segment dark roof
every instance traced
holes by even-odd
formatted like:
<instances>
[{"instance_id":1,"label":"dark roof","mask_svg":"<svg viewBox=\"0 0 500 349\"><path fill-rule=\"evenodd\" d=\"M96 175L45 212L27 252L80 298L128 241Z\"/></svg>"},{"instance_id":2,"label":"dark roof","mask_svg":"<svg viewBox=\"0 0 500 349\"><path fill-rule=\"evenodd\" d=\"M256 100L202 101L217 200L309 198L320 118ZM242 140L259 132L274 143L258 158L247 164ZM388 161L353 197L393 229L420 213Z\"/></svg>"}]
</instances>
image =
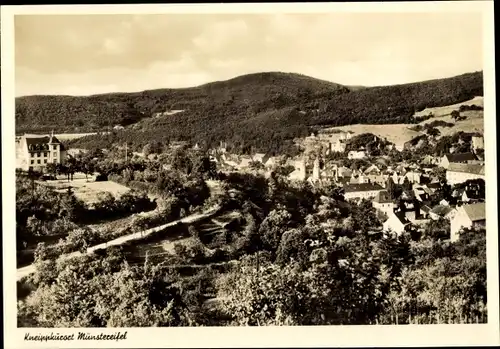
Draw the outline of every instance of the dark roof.
<instances>
[{"instance_id":1,"label":"dark roof","mask_svg":"<svg viewBox=\"0 0 500 349\"><path fill-rule=\"evenodd\" d=\"M391 203L392 201L389 194L386 190L382 190L378 192L373 201L379 203Z\"/></svg>"},{"instance_id":2,"label":"dark roof","mask_svg":"<svg viewBox=\"0 0 500 349\"><path fill-rule=\"evenodd\" d=\"M28 149L30 149L30 147L34 147L33 151L34 150L41 150L39 151L49 150L48 144L61 144L61 150L64 150L64 147L61 142L60 142L56 136L25 136L25 138Z\"/></svg>"},{"instance_id":3,"label":"dark roof","mask_svg":"<svg viewBox=\"0 0 500 349\"><path fill-rule=\"evenodd\" d=\"M406 216L405 212L399 211L398 212L394 212L395 216L398 218L401 223L405 224L405 225L410 223Z\"/></svg>"},{"instance_id":4,"label":"dark roof","mask_svg":"<svg viewBox=\"0 0 500 349\"><path fill-rule=\"evenodd\" d=\"M422 209L420 210L426 213L430 212L431 210L431 208L427 205L423 205L419 208Z\"/></svg>"},{"instance_id":5,"label":"dark roof","mask_svg":"<svg viewBox=\"0 0 500 349\"><path fill-rule=\"evenodd\" d=\"M462 153L450 154L446 154L445 156L448 160L450 163L457 162L459 163L462 162L477 160L477 158L473 153L467 152L469 153Z\"/></svg>"},{"instance_id":6,"label":"dark roof","mask_svg":"<svg viewBox=\"0 0 500 349\"><path fill-rule=\"evenodd\" d=\"M434 182L426 184L427 187L431 189L439 189L441 185L439 182Z\"/></svg>"},{"instance_id":7,"label":"dark roof","mask_svg":"<svg viewBox=\"0 0 500 349\"><path fill-rule=\"evenodd\" d=\"M363 183L353 184L349 183L344 185L344 192L348 193L349 192L374 191L372 190L383 190L382 186L376 183Z\"/></svg>"}]
</instances>

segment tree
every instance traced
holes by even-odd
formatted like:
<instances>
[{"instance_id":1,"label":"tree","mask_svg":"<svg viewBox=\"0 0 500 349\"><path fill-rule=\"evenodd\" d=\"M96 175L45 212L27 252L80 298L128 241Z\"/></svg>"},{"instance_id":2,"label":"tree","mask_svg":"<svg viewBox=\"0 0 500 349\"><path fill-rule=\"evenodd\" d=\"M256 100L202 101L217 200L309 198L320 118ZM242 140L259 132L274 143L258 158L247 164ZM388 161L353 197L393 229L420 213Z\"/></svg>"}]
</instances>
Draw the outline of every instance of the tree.
<instances>
[{"instance_id":1,"label":"tree","mask_svg":"<svg viewBox=\"0 0 500 349\"><path fill-rule=\"evenodd\" d=\"M86 181L88 181L88 177L89 173L91 175L94 173L95 169L95 167L93 163L88 161L84 161L86 162L81 163L79 167L79 170L84 173L86 177Z\"/></svg>"},{"instance_id":2,"label":"tree","mask_svg":"<svg viewBox=\"0 0 500 349\"><path fill-rule=\"evenodd\" d=\"M391 178L393 177L389 177L387 180L386 185L386 189L390 196L393 200L397 198L396 191L396 187L393 179Z\"/></svg>"},{"instance_id":3,"label":"tree","mask_svg":"<svg viewBox=\"0 0 500 349\"><path fill-rule=\"evenodd\" d=\"M440 135L441 133L437 128L433 127L427 129L427 134L430 136L435 137Z\"/></svg>"},{"instance_id":4,"label":"tree","mask_svg":"<svg viewBox=\"0 0 500 349\"><path fill-rule=\"evenodd\" d=\"M402 186L403 190L406 191L411 191L412 189L412 185L409 180L407 176L405 176Z\"/></svg>"},{"instance_id":5,"label":"tree","mask_svg":"<svg viewBox=\"0 0 500 349\"><path fill-rule=\"evenodd\" d=\"M46 166L46 170L48 174L55 177L58 171L57 166L57 164L52 162L48 162Z\"/></svg>"}]
</instances>

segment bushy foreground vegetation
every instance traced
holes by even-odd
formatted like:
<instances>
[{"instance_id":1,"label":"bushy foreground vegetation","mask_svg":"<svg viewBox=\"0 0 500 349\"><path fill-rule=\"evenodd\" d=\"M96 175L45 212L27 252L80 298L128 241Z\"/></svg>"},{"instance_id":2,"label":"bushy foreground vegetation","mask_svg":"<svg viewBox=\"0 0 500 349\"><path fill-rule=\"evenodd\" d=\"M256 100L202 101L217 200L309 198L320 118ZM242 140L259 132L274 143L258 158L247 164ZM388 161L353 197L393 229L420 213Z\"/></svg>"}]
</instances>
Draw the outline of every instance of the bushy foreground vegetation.
<instances>
[{"instance_id":1,"label":"bushy foreground vegetation","mask_svg":"<svg viewBox=\"0 0 500 349\"><path fill-rule=\"evenodd\" d=\"M208 230L199 225L179 226L172 230L187 230L189 243L180 243L170 252L154 258L145 257L140 261L129 252L139 249L135 243L68 260L38 259L36 273L21 283L20 290L29 290L18 303L19 326L64 327L174 326L363 324L444 323L474 323L487 321L485 231L464 231L458 241L452 243L441 235L446 229L440 221L427 226L423 234L415 234L410 231L399 236L381 232L379 220L370 202L365 200L357 204L345 201L339 188L332 186L316 190L306 183L291 183L276 173L267 178L258 175L233 173L221 176L222 190L216 200L224 211L238 211L237 215L220 229Z\"/></svg>"}]
</instances>

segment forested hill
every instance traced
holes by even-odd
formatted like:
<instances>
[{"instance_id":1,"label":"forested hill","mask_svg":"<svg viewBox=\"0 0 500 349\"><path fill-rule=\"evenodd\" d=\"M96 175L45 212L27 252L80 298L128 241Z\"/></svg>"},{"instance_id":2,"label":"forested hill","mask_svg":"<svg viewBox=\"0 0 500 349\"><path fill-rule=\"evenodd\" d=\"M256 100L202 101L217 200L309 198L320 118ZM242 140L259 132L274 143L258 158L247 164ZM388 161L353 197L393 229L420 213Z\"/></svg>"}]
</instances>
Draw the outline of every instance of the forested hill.
<instances>
[{"instance_id":1,"label":"forested hill","mask_svg":"<svg viewBox=\"0 0 500 349\"><path fill-rule=\"evenodd\" d=\"M116 93L82 97L60 96L35 96L21 97L16 100L16 131L21 132L39 132L51 130L77 132L100 131L119 125L127 126L125 130L108 136L91 136L77 140L75 144L81 147L104 147L112 142L126 140L139 147L151 141L165 142L175 140L183 140L213 145L224 139L238 151L256 150L278 152L290 149L293 138L308 135L311 126L320 125L336 126L357 123L411 123L414 112L429 107L443 106L461 102L483 94L483 72L469 73L450 78L400 85L362 88L353 88L297 74L269 72L241 76L227 81L215 82L192 88L153 90L135 93ZM185 110L178 114L154 117L156 113L171 110Z\"/></svg>"},{"instance_id":2,"label":"forested hill","mask_svg":"<svg viewBox=\"0 0 500 349\"><path fill-rule=\"evenodd\" d=\"M297 74L285 73L260 73L240 76L226 81L214 82L191 88L165 89L150 90L132 93L113 93L88 96L54 96L40 95L20 97L16 99L16 129L20 132L50 129L78 131L96 131L108 126L133 124L145 117L150 117L155 113L175 109L193 112L222 105L230 109L236 108L256 112L287 106L299 104L304 101L317 98L331 98L338 94L350 92L348 88L341 85Z\"/></svg>"}]
</instances>

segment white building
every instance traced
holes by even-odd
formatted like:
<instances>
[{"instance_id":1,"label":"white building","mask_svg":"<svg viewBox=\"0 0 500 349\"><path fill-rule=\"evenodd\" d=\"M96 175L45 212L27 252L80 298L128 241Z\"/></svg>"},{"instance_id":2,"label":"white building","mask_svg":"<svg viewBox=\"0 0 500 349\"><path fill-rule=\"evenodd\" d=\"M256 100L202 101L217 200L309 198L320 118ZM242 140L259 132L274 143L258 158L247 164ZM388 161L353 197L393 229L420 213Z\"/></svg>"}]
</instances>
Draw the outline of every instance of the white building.
<instances>
[{"instance_id":1,"label":"white building","mask_svg":"<svg viewBox=\"0 0 500 349\"><path fill-rule=\"evenodd\" d=\"M459 233L462 228L470 228L485 227L486 223L485 203L477 203L471 204L464 205L458 208L450 223L451 232L450 237L451 241L456 241L459 237Z\"/></svg>"},{"instance_id":2,"label":"white building","mask_svg":"<svg viewBox=\"0 0 500 349\"><path fill-rule=\"evenodd\" d=\"M350 151L348 154L348 159L362 159L366 157L366 152L364 151Z\"/></svg>"},{"instance_id":3,"label":"white building","mask_svg":"<svg viewBox=\"0 0 500 349\"><path fill-rule=\"evenodd\" d=\"M356 184L350 183L344 185L343 190L344 188L344 196L346 200L359 199L368 199L373 198L381 191L385 189L378 184L374 183L366 183Z\"/></svg>"},{"instance_id":4,"label":"white building","mask_svg":"<svg viewBox=\"0 0 500 349\"><path fill-rule=\"evenodd\" d=\"M406 217L404 213L400 212L392 212L389 216L389 217L383 224L383 230L386 231L391 231L396 233L399 234L403 233L408 225L410 225L409 221Z\"/></svg>"},{"instance_id":5,"label":"white building","mask_svg":"<svg viewBox=\"0 0 500 349\"><path fill-rule=\"evenodd\" d=\"M42 171L47 165L49 163L63 164L65 162L67 154L64 146L54 135L25 135L20 138L18 145L19 149L16 153L18 158L17 167L26 170L32 169L38 171Z\"/></svg>"},{"instance_id":6,"label":"white building","mask_svg":"<svg viewBox=\"0 0 500 349\"><path fill-rule=\"evenodd\" d=\"M295 170L289 175L289 179L302 181L306 179L306 163L305 159L298 159L294 164L294 166Z\"/></svg>"},{"instance_id":7,"label":"white building","mask_svg":"<svg viewBox=\"0 0 500 349\"><path fill-rule=\"evenodd\" d=\"M472 139L472 147L474 152L478 151L476 150L480 150L484 149L484 138L481 136L473 136Z\"/></svg>"},{"instance_id":8,"label":"white building","mask_svg":"<svg viewBox=\"0 0 500 349\"><path fill-rule=\"evenodd\" d=\"M485 180L485 168L484 164L465 164L453 163L448 166L446 173L446 179L449 185L453 185L464 182L468 180L479 179Z\"/></svg>"},{"instance_id":9,"label":"white building","mask_svg":"<svg viewBox=\"0 0 500 349\"><path fill-rule=\"evenodd\" d=\"M346 141L342 139L337 139L337 141L335 142L330 143L330 150L333 152L344 152L346 149Z\"/></svg>"},{"instance_id":10,"label":"white building","mask_svg":"<svg viewBox=\"0 0 500 349\"><path fill-rule=\"evenodd\" d=\"M389 217L393 212L394 210L394 206L393 202L390 197L389 193L385 190L381 191L379 191L372 202L374 208L384 213Z\"/></svg>"},{"instance_id":11,"label":"white building","mask_svg":"<svg viewBox=\"0 0 500 349\"><path fill-rule=\"evenodd\" d=\"M446 169L448 168L450 164L455 163L460 163L464 164L471 163L476 163L478 160L476 156L472 153L457 153L455 154L445 154L441 159L440 166Z\"/></svg>"}]
</instances>

